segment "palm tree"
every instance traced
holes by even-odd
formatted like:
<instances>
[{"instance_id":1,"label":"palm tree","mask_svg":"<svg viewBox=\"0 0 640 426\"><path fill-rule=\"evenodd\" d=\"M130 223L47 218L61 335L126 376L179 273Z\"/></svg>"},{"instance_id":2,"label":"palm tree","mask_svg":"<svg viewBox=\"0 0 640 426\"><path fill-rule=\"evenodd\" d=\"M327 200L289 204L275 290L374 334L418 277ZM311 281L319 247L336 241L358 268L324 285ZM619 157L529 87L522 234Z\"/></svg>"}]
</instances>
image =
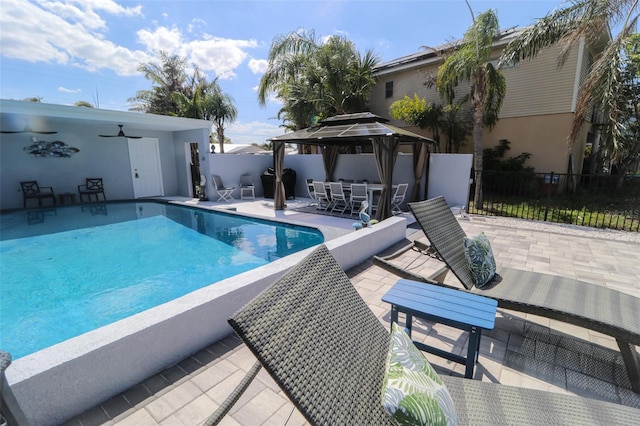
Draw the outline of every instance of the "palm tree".
<instances>
[{"instance_id":1,"label":"palm tree","mask_svg":"<svg viewBox=\"0 0 640 426\"><path fill-rule=\"evenodd\" d=\"M373 70L379 59L369 50L361 57L353 44L344 37L331 36L323 44L316 39L314 32L298 31L276 37L272 43L269 54L267 71L261 78L258 95L260 105L265 105L270 94L274 94L285 103L278 116L291 121L286 126L294 130L310 126L317 117L327 117L344 113L359 112L367 110L371 89L375 83Z\"/></svg>"},{"instance_id":2,"label":"palm tree","mask_svg":"<svg viewBox=\"0 0 640 426\"><path fill-rule=\"evenodd\" d=\"M476 175L475 183L474 204L479 208L482 204L482 187L481 183L483 146L483 127L487 125L491 126L497 121L500 108L506 92L506 85L504 77L489 61L492 52L494 41L499 36L499 26L497 17L494 11L490 10L473 18L473 24L466 32L461 43L453 47L451 52L447 54L443 64L437 71L436 82L440 95L452 103L451 95L460 80L468 81L470 85L469 99L473 109L474 170ZM473 12L469 6L472 16Z\"/></svg>"},{"instance_id":3,"label":"palm tree","mask_svg":"<svg viewBox=\"0 0 640 426\"><path fill-rule=\"evenodd\" d=\"M226 125L232 123L237 119L238 111L231 96L223 92L215 80L207 88L203 93L202 103L204 108L204 118L212 121L215 128L220 149L220 153L224 153L224 140L225 142L224 130Z\"/></svg>"},{"instance_id":4,"label":"palm tree","mask_svg":"<svg viewBox=\"0 0 640 426\"><path fill-rule=\"evenodd\" d=\"M131 110L139 111L164 115L179 115L179 107L174 98L174 92L182 93L186 96L191 95L185 91L187 79L186 68L186 59L177 55L170 55L166 52L160 50L159 54L161 63L143 63L138 66L138 71L144 73L145 78L152 81L152 90L139 90L135 96L129 99L134 105Z\"/></svg>"},{"instance_id":5,"label":"palm tree","mask_svg":"<svg viewBox=\"0 0 640 426\"><path fill-rule=\"evenodd\" d=\"M626 102L620 102L620 96L625 93L625 85L629 80L624 78L626 56L625 48L636 33L640 9L639 0L574 0L566 6L555 10L536 22L508 45L503 52L500 62L514 64L525 59L534 58L542 49L561 42L562 48L558 63L562 64L570 48L583 39L588 43L601 44L603 40L602 34L609 34L611 29L621 23L621 30L615 38L606 40L606 46L589 69L578 98L572 128L568 138L569 145L573 145L583 125L583 118L589 114L593 106L597 105L608 122L604 129L608 134L602 135L611 141L610 147L614 158L619 144L625 137L625 114L622 107Z\"/></svg>"}]
</instances>

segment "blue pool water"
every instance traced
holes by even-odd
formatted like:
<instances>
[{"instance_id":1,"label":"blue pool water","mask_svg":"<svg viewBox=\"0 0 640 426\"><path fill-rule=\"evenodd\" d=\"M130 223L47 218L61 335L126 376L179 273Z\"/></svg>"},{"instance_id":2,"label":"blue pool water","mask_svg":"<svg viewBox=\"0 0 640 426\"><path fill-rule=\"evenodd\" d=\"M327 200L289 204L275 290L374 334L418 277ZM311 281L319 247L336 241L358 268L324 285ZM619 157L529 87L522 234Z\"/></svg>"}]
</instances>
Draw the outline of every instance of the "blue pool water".
<instances>
[{"instance_id":1,"label":"blue pool water","mask_svg":"<svg viewBox=\"0 0 640 426\"><path fill-rule=\"evenodd\" d=\"M323 236L315 229L288 225L160 203L147 202L143 203L120 203L95 206L58 208L54 210L3 214L0 247L0 347L18 358L169 301L215 282L263 265L271 261L322 242Z\"/></svg>"}]
</instances>

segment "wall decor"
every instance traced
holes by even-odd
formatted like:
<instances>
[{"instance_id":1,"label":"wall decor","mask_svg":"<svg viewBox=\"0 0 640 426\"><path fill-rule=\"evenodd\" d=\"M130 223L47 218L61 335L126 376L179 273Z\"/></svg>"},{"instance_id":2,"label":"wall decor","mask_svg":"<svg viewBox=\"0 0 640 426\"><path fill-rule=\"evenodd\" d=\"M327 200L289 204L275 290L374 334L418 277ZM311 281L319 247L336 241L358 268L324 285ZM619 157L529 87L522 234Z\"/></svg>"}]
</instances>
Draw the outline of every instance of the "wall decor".
<instances>
[{"instance_id":1,"label":"wall decor","mask_svg":"<svg viewBox=\"0 0 640 426\"><path fill-rule=\"evenodd\" d=\"M44 141L35 141L35 139L33 144L24 148L28 153L38 157L50 157L69 158L73 154L79 152L79 149L68 145L61 141L54 141L50 142Z\"/></svg>"}]
</instances>

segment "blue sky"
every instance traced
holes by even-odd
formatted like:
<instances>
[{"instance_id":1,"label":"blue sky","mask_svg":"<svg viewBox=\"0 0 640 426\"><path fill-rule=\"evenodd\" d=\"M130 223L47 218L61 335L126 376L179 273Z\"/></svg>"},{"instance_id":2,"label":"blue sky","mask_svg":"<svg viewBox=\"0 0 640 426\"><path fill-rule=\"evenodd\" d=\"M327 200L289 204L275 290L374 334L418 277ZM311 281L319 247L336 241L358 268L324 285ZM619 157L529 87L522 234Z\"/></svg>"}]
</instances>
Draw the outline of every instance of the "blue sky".
<instances>
[{"instance_id":1,"label":"blue sky","mask_svg":"<svg viewBox=\"0 0 640 426\"><path fill-rule=\"evenodd\" d=\"M234 98L239 113L237 121L224 132L234 143L263 143L265 139L284 133L276 116L280 105L275 100L264 108L258 106L256 90L265 67L270 45L274 37L300 29L313 30L318 38L339 34L354 42L361 53L371 49L384 62L420 51L422 46L435 46L461 37L472 21L465 0L325 0L269 1L178 0L166 1L154 0L132 1L94 0L0 0L0 98L18 100L39 95L47 103L71 105L78 100L88 101L104 109L129 110L127 100L138 91L152 86L136 69L139 63L156 61L156 52L161 49L187 58L189 63L196 63L211 81L216 76L222 89ZM472 10L477 14L491 8L497 11L501 28L526 26L560 5L562 0L511 0L471 1Z\"/></svg>"}]
</instances>

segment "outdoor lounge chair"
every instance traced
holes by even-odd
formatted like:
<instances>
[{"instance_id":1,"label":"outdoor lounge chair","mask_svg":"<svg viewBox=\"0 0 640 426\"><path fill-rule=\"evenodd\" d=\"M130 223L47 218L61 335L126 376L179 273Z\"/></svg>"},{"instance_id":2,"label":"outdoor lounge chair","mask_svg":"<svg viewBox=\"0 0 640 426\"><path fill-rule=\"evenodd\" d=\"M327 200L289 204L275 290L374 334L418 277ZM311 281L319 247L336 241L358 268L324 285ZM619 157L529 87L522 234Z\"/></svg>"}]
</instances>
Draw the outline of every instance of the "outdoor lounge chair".
<instances>
[{"instance_id":1,"label":"outdoor lounge chair","mask_svg":"<svg viewBox=\"0 0 640 426\"><path fill-rule=\"evenodd\" d=\"M311 425L394 425L383 409L381 395L390 340L390 334L360 296L345 273L326 247L322 245L233 316L229 322L259 360L232 394L204 424L210 425L219 422L262 365ZM620 425L640 424L640 409L585 398L448 376L442 376L443 380L454 402L459 424L494 425L547 425L560 424L593 425L597 424Z\"/></svg>"},{"instance_id":2,"label":"outdoor lounge chair","mask_svg":"<svg viewBox=\"0 0 640 426\"><path fill-rule=\"evenodd\" d=\"M395 266L381 257L374 257L373 263L402 277L467 291L495 299L502 308L538 315L580 326L614 337L620 349L633 391L640 394L640 358L634 345L640 345L640 298L602 286L564 277L508 268L498 268L493 281L481 288L475 287L464 251L463 239L466 235L442 196L433 199L409 204L410 209L439 257L462 284L464 288L442 282L444 275L441 270L426 278Z\"/></svg>"}]
</instances>

